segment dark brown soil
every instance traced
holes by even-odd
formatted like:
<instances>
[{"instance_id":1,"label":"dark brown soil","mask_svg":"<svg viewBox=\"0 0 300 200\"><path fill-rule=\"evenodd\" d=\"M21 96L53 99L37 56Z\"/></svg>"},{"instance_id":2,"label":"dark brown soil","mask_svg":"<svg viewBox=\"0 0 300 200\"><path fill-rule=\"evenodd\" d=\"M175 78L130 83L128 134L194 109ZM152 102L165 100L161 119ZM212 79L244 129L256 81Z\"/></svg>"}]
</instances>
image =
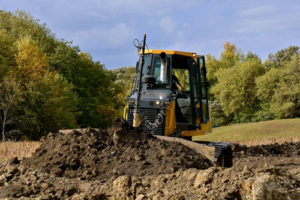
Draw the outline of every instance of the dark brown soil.
<instances>
[{"instance_id":1,"label":"dark brown soil","mask_svg":"<svg viewBox=\"0 0 300 200\"><path fill-rule=\"evenodd\" d=\"M266 145L252 146L248 147L244 145L235 144L231 144L233 152L235 157L255 156L284 156L288 157L293 156L300 156L300 142L296 143L290 143L286 142L282 144L275 143Z\"/></svg>"},{"instance_id":2,"label":"dark brown soil","mask_svg":"<svg viewBox=\"0 0 300 200\"><path fill-rule=\"evenodd\" d=\"M234 163L232 168L211 167L210 162L187 147L178 144L162 141L149 135L123 129L112 128L107 131L92 129L66 131L62 133L50 134L44 138L40 147L31 158L21 161L14 159L6 163L0 163L0 199L12 198L35 199L135 199L139 200L152 199L166 199L170 200L187 199L204 199L211 200L228 199L245 200L264 199L281 200L285 199L296 200L300 199L300 159L299 152L300 143L273 144L260 146L249 147L233 144Z\"/></svg>"},{"instance_id":3,"label":"dark brown soil","mask_svg":"<svg viewBox=\"0 0 300 200\"><path fill-rule=\"evenodd\" d=\"M209 160L185 146L177 143L161 141L151 135L140 132L121 130L111 133L105 131L93 129L83 129L79 131L74 130L67 133L59 133L55 134L51 133L42 140L42 144L30 158L26 159L21 163L27 167L34 168L60 177L77 178L95 180L95 179L105 181L112 177L117 177L123 175L137 176L166 174L175 172L179 169L186 169L190 168L205 169L212 165Z\"/></svg>"}]
</instances>

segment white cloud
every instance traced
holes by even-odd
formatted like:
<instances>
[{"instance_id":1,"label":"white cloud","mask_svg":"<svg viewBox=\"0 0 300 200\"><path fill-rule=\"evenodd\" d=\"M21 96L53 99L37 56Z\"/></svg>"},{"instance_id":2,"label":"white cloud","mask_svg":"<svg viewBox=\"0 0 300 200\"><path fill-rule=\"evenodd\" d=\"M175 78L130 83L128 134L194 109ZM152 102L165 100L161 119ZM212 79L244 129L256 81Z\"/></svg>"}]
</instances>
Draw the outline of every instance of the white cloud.
<instances>
[{"instance_id":1,"label":"white cloud","mask_svg":"<svg viewBox=\"0 0 300 200\"><path fill-rule=\"evenodd\" d=\"M281 31L290 31L295 28L299 27L300 19L300 14L298 10L299 9L291 8L283 11L280 7L276 7L272 5L264 5L260 6L256 5L258 6L253 6L243 10L238 13L236 21L233 32L239 34L251 34L253 33L258 34L275 33Z\"/></svg>"},{"instance_id":2,"label":"white cloud","mask_svg":"<svg viewBox=\"0 0 300 200\"><path fill-rule=\"evenodd\" d=\"M261 6L261 5L259 6L252 6L245 9L240 10L238 13L239 16L242 17L253 17L262 16L266 16L274 14L277 10L277 8L275 6L271 5L265 5Z\"/></svg>"},{"instance_id":3,"label":"white cloud","mask_svg":"<svg viewBox=\"0 0 300 200\"><path fill-rule=\"evenodd\" d=\"M88 45L96 45L107 48L111 48L120 47L124 45L128 40L132 40L133 36L133 32L126 24L122 23L118 23L110 27L101 29L101 28L97 29L93 28L93 29L83 31L73 32L71 37L75 39L73 40L77 43Z\"/></svg>"}]
</instances>

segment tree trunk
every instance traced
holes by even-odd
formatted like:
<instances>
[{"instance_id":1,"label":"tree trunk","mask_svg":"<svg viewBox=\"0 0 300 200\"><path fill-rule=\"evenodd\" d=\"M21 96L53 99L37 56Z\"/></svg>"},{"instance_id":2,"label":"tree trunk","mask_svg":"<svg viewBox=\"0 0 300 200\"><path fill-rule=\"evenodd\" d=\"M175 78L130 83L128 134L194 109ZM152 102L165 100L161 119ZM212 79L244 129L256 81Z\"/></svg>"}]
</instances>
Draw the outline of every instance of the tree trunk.
<instances>
[{"instance_id":1,"label":"tree trunk","mask_svg":"<svg viewBox=\"0 0 300 200\"><path fill-rule=\"evenodd\" d=\"M5 139L5 132L6 118L6 113L8 112L3 112L3 116L2 127L2 140L4 143Z\"/></svg>"},{"instance_id":2,"label":"tree trunk","mask_svg":"<svg viewBox=\"0 0 300 200\"><path fill-rule=\"evenodd\" d=\"M5 141L5 135L4 126L5 126L3 122L2 127L2 141Z\"/></svg>"}]
</instances>

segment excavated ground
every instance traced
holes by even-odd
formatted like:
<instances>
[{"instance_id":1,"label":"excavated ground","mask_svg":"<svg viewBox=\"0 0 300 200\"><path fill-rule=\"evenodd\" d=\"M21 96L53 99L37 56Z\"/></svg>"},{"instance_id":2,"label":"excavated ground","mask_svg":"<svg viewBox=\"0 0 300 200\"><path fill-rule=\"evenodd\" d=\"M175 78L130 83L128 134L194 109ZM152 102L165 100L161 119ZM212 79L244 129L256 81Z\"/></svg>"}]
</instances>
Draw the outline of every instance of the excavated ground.
<instances>
[{"instance_id":1,"label":"excavated ground","mask_svg":"<svg viewBox=\"0 0 300 200\"><path fill-rule=\"evenodd\" d=\"M81 131L71 131L63 133L54 134L50 134L42 140L42 144L36 151L31 158L26 159L21 163L26 167L38 169L42 171L59 177L78 178L82 180L100 180L104 182L111 177L115 178L122 175L138 176L166 174L176 172L179 168L184 169L195 168L202 169L206 169L212 165L209 160L183 145L163 141L156 138L151 135L140 132L121 130L111 133L94 129L84 129Z\"/></svg>"},{"instance_id":2,"label":"excavated ground","mask_svg":"<svg viewBox=\"0 0 300 200\"><path fill-rule=\"evenodd\" d=\"M50 134L42 140L42 144L30 158L21 161L14 159L5 163L0 163L0 199L8 198L39 199L169 199L300 199L300 143L291 143L277 144L249 147L233 144L234 166L226 169L212 166L207 159L188 148L179 144L160 140L145 134L114 127L106 131L93 129L66 131L62 133Z\"/></svg>"}]
</instances>

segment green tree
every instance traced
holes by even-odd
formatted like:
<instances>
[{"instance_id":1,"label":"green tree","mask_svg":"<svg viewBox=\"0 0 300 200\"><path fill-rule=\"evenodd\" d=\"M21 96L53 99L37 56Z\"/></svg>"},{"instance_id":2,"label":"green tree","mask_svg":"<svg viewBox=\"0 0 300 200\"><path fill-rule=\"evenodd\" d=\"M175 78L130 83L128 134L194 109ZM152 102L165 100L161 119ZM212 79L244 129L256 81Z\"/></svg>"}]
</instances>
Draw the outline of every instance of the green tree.
<instances>
[{"instance_id":1,"label":"green tree","mask_svg":"<svg viewBox=\"0 0 300 200\"><path fill-rule=\"evenodd\" d=\"M291 60L286 63L284 67L278 68L273 68L263 76L257 79L257 96L265 103L265 107L270 109L271 112L278 118L285 118L300 117L300 84L299 80L300 74L300 54L298 53L291 57Z\"/></svg>"},{"instance_id":2,"label":"green tree","mask_svg":"<svg viewBox=\"0 0 300 200\"><path fill-rule=\"evenodd\" d=\"M232 67L236 64L240 62L243 56L240 50L237 50L236 46L233 44L229 44L231 43L227 42L223 45L224 49L222 53L221 51L220 58L218 61L214 56L208 55L210 54L206 55L206 57L207 77L209 81L211 86L215 85L218 80L217 75L218 70L227 69Z\"/></svg>"},{"instance_id":3,"label":"green tree","mask_svg":"<svg viewBox=\"0 0 300 200\"><path fill-rule=\"evenodd\" d=\"M133 87L134 89L134 85L132 85L133 82L136 75L136 68L134 67L122 67L120 68L119 68L112 70L111 71L114 77L114 80L115 84L119 84L120 86L124 88L124 97L129 95L132 88Z\"/></svg>"},{"instance_id":4,"label":"green tree","mask_svg":"<svg viewBox=\"0 0 300 200\"><path fill-rule=\"evenodd\" d=\"M267 70L269 70L272 68L284 67L286 63L288 63L295 54L299 54L299 47L297 46L290 46L290 47L280 50L274 54L270 54L264 64Z\"/></svg>"},{"instance_id":5,"label":"green tree","mask_svg":"<svg viewBox=\"0 0 300 200\"><path fill-rule=\"evenodd\" d=\"M9 37L4 31L0 30L0 82L2 79L7 73L15 64L13 42Z\"/></svg>"},{"instance_id":6,"label":"green tree","mask_svg":"<svg viewBox=\"0 0 300 200\"><path fill-rule=\"evenodd\" d=\"M31 81L26 83L26 90L24 96L26 97L26 101L21 102L20 106L21 106L20 116L18 118L19 123L19 127L25 134L27 138L36 139L50 132L55 132L63 128L73 128L77 126L76 121L78 99L77 95L73 91L73 86L66 81L62 76L55 72L46 72L39 80Z\"/></svg>"},{"instance_id":7,"label":"green tree","mask_svg":"<svg viewBox=\"0 0 300 200\"><path fill-rule=\"evenodd\" d=\"M232 113L236 116L244 111L247 116L254 112L258 107L258 100L256 96L256 89L255 78L260 76L264 73L264 69L261 63L260 59L254 58L236 64L230 68L219 70L217 74L218 83L212 88L212 92L219 101L226 116L230 116Z\"/></svg>"},{"instance_id":8,"label":"green tree","mask_svg":"<svg viewBox=\"0 0 300 200\"><path fill-rule=\"evenodd\" d=\"M4 11L0 12L0 30L4 30L11 40L16 41L22 36L29 36L35 41L36 41L41 51L47 54L51 54L58 42L55 38L55 36L46 26L46 24L40 24L38 19L35 19L27 13L18 9L15 13Z\"/></svg>"}]
</instances>

